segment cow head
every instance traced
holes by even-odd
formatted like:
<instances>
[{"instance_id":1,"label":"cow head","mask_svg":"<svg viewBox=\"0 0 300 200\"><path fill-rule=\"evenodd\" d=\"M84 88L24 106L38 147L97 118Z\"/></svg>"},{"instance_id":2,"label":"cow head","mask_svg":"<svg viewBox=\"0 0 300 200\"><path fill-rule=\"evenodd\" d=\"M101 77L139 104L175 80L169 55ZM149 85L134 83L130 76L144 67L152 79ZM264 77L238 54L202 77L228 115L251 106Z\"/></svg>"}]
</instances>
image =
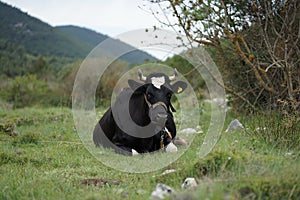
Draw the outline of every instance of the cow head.
<instances>
[{"instance_id":1,"label":"cow head","mask_svg":"<svg viewBox=\"0 0 300 200\"><path fill-rule=\"evenodd\" d=\"M149 112L148 115L152 122L159 125L163 127L164 126L168 116L168 113L171 111L175 112L175 110L171 103L171 98L174 93L177 94L182 93L186 89L187 85L184 81L178 81L172 84L170 83L177 78L178 74L176 68L174 71L174 75L168 76L163 73L153 73L146 76L143 75L141 70L138 71L138 77L143 83L138 82L130 79L128 82L129 86L136 92L138 92L144 95L144 99L149 108Z\"/></svg>"}]
</instances>

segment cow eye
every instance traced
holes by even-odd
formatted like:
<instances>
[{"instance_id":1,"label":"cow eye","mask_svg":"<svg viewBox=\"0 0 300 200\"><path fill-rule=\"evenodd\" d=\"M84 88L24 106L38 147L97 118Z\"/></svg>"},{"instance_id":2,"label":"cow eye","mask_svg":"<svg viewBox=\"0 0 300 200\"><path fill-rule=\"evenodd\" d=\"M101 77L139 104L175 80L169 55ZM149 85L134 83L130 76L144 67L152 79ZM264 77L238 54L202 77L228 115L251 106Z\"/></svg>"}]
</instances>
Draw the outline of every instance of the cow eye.
<instances>
[{"instance_id":1,"label":"cow eye","mask_svg":"<svg viewBox=\"0 0 300 200\"><path fill-rule=\"evenodd\" d=\"M171 99L172 95L171 93L168 93L167 96L168 99Z\"/></svg>"},{"instance_id":2,"label":"cow eye","mask_svg":"<svg viewBox=\"0 0 300 200\"><path fill-rule=\"evenodd\" d=\"M147 93L146 97L147 95L147 99L150 99L154 96L150 93Z\"/></svg>"}]
</instances>

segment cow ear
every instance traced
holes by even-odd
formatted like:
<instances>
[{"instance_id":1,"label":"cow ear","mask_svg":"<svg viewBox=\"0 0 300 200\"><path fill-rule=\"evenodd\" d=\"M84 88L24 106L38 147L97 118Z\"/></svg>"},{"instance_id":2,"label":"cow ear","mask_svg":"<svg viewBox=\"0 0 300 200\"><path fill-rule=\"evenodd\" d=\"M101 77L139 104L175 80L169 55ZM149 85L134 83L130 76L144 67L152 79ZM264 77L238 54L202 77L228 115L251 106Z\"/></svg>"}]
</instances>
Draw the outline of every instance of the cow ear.
<instances>
[{"instance_id":1,"label":"cow ear","mask_svg":"<svg viewBox=\"0 0 300 200\"><path fill-rule=\"evenodd\" d=\"M128 82L129 87L134 91L138 89L139 88L141 88L144 84L131 79L129 79Z\"/></svg>"},{"instance_id":2,"label":"cow ear","mask_svg":"<svg viewBox=\"0 0 300 200\"><path fill-rule=\"evenodd\" d=\"M176 94L180 94L181 93L187 88L187 84L185 82L181 81L178 81L172 85L171 86L172 91Z\"/></svg>"}]
</instances>

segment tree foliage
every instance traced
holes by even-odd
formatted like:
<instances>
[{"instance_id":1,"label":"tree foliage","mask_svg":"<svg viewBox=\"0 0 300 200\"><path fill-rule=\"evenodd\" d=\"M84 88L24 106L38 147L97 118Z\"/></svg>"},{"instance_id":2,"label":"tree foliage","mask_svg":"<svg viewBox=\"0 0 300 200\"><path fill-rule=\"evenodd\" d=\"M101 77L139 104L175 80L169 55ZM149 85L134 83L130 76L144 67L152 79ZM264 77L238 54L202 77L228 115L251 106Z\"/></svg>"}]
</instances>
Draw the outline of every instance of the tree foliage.
<instances>
[{"instance_id":1,"label":"tree foliage","mask_svg":"<svg viewBox=\"0 0 300 200\"><path fill-rule=\"evenodd\" d=\"M218 65L224 75L225 83L224 88L235 96L238 101L234 102L243 105L247 105L250 109L254 110L258 108L287 108L294 111L299 109L300 105L300 60L299 56L300 50L300 2L296 0L257 0L253 1L247 0L243 1L215 0L158 0L156 1L150 1L160 7L163 15L159 16L159 12L152 12L162 24L173 27L180 33L184 33L189 39L201 45L205 45ZM166 21L161 17L166 17Z\"/></svg>"},{"instance_id":2,"label":"tree foliage","mask_svg":"<svg viewBox=\"0 0 300 200\"><path fill-rule=\"evenodd\" d=\"M195 69L193 68L192 64L187 61L182 55L175 55L172 57L167 59L162 63L173 68L175 68L182 73L184 77L188 80L191 85L196 90L198 90L197 94L199 98L203 98L203 90L206 89L205 85L205 81L195 73Z\"/></svg>"}]
</instances>

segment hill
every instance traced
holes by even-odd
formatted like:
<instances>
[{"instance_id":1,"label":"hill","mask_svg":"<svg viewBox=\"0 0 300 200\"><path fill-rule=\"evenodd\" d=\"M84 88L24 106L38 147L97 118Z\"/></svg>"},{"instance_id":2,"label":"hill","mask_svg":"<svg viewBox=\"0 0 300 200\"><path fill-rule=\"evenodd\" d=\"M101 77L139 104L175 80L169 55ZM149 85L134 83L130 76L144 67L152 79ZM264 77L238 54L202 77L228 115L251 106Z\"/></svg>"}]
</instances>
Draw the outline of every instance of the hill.
<instances>
[{"instance_id":1,"label":"hill","mask_svg":"<svg viewBox=\"0 0 300 200\"><path fill-rule=\"evenodd\" d=\"M53 56L60 57L83 58L99 43L108 38L108 36L104 35L88 29L74 26L65 26L53 27L46 23L25 13L18 9L7 4L0 2L0 40L10 43L16 46L20 46L22 48L29 54L36 56ZM137 50L134 55L122 57L124 60L131 64L135 64L143 62L146 60L157 60L156 58L144 52ZM128 45L120 41L116 40L117 43L121 46ZM105 49L104 51L112 51L114 49ZM1 46L1 50L5 49ZM117 44L116 48L118 48Z\"/></svg>"},{"instance_id":2,"label":"hill","mask_svg":"<svg viewBox=\"0 0 300 200\"><path fill-rule=\"evenodd\" d=\"M6 4L0 2L0 39L8 41L8 42L22 46L29 54L36 55L52 56L73 57L81 57L89 51L89 47L64 33L45 23L36 18L32 17L18 9L10 6Z\"/></svg>"},{"instance_id":3,"label":"hill","mask_svg":"<svg viewBox=\"0 0 300 200\"><path fill-rule=\"evenodd\" d=\"M55 29L67 34L68 35L83 44L89 47L89 51L91 50L101 42L107 39L109 39L109 36L101 34L87 28L70 25L65 25L67 26L59 26L55 27ZM105 46L107 47L101 51L108 53L107 54L113 53L111 54L114 54L118 49L118 51L123 49L125 53L127 49L132 49L133 51L120 57L120 59L127 62L128 63L133 64L137 64L142 63L146 61L157 61L157 59L149 54L145 52L139 50L119 40L112 39L109 46Z\"/></svg>"},{"instance_id":4,"label":"hill","mask_svg":"<svg viewBox=\"0 0 300 200\"><path fill-rule=\"evenodd\" d=\"M74 38L82 43L84 43L93 47L97 45L99 42L103 41L109 37L100 33L98 33L92 30L82 27L80 27L72 25L66 25L64 26L56 26L55 29L59 31L63 32Z\"/></svg>"}]
</instances>

